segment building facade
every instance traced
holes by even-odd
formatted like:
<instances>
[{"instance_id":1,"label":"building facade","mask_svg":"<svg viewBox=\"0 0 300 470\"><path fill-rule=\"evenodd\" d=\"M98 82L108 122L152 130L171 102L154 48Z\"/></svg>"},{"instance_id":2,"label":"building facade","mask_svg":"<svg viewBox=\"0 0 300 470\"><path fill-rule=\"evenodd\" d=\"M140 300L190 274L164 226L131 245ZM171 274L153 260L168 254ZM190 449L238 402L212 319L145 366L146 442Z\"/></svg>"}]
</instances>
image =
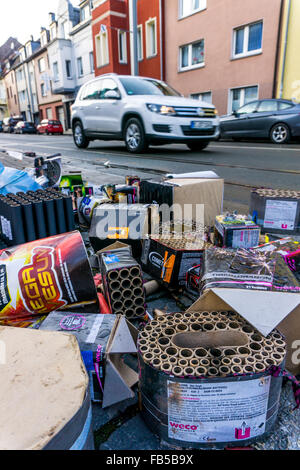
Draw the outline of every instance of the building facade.
<instances>
[{"instance_id":1,"label":"building facade","mask_svg":"<svg viewBox=\"0 0 300 470\"><path fill-rule=\"evenodd\" d=\"M18 92L17 88L16 79L15 69L10 66L14 63L13 59L12 61L7 61L3 76L4 81L6 90L7 103L9 116L20 116L20 110Z\"/></svg>"},{"instance_id":2,"label":"building facade","mask_svg":"<svg viewBox=\"0 0 300 470\"><path fill-rule=\"evenodd\" d=\"M133 59L132 55L133 47L133 40L132 23L133 13L131 0L94 0L92 14L92 27L95 75L97 76L108 73L129 74L133 73ZM137 23L138 27L137 42L139 75L162 79L164 76L164 64L163 35L164 25L163 21L164 13L164 0L137 0Z\"/></svg>"},{"instance_id":3,"label":"building facade","mask_svg":"<svg viewBox=\"0 0 300 470\"><path fill-rule=\"evenodd\" d=\"M90 0L85 0L81 2L78 8L74 8L69 0L60 0L56 18L54 14L50 14L51 22L49 26L50 30L50 41L48 45L49 66L51 71L52 87L53 94L62 96L62 102L63 106L60 110L60 119L66 129L70 128L71 105L74 103L78 91L81 85L90 79L94 77L93 48L91 26L91 9Z\"/></svg>"},{"instance_id":4,"label":"building facade","mask_svg":"<svg viewBox=\"0 0 300 470\"><path fill-rule=\"evenodd\" d=\"M269 0L175 0L165 0L165 48L166 80L176 89L185 95L215 103L220 115L230 113L252 100L264 98L272 98L276 93L275 85L276 79L276 67L281 26L281 16L283 0L272 0L272 9Z\"/></svg>"}]
</instances>

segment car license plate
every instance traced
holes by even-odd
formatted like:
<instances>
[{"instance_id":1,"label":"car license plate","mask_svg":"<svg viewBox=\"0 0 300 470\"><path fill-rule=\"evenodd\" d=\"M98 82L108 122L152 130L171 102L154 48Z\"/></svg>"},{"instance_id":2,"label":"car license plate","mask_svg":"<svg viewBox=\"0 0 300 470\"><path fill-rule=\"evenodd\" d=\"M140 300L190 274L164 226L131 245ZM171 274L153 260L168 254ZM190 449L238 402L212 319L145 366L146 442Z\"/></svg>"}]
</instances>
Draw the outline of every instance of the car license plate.
<instances>
[{"instance_id":1,"label":"car license plate","mask_svg":"<svg viewBox=\"0 0 300 470\"><path fill-rule=\"evenodd\" d=\"M55 128L59 128L59 126L52 126Z\"/></svg>"},{"instance_id":2,"label":"car license plate","mask_svg":"<svg viewBox=\"0 0 300 470\"><path fill-rule=\"evenodd\" d=\"M191 124L191 128L193 129L197 129L210 130L214 127L213 126L209 121L192 121Z\"/></svg>"}]
</instances>

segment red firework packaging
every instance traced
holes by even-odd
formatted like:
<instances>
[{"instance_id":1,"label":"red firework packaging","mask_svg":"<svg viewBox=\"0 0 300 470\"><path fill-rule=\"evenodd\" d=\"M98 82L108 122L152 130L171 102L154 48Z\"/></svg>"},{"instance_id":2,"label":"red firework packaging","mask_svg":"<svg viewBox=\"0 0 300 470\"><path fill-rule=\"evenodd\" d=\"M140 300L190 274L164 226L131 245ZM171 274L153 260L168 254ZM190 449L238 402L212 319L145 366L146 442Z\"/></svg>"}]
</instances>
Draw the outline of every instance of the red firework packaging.
<instances>
[{"instance_id":1,"label":"red firework packaging","mask_svg":"<svg viewBox=\"0 0 300 470\"><path fill-rule=\"evenodd\" d=\"M44 315L61 308L96 303L97 299L96 291L91 270L82 238L79 232L74 232L55 236L0 251L0 320L12 320L20 318L24 319L28 317Z\"/></svg>"}]
</instances>

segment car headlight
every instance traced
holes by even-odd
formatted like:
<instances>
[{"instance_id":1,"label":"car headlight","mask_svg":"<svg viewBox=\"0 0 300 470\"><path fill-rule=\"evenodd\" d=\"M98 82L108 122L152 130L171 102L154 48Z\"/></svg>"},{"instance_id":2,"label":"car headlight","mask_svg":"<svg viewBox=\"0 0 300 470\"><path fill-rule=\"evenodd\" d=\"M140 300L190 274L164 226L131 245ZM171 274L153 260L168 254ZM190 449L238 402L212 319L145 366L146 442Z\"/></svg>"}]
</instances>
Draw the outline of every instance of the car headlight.
<instances>
[{"instance_id":1,"label":"car headlight","mask_svg":"<svg viewBox=\"0 0 300 470\"><path fill-rule=\"evenodd\" d=\"M151 104L147 104L147 108L152 112L163 115L176 115L176 112L174 108L169 106L163 105Z\"/></svg>"},{"instance_id":2,"label":"car headlight","mask_svg":"<svg viewBox=\"0 0 300 470\"><path fill-rule=\"evenodd\" d=\"M216 109L214 109L214 113L216 117L218 114L218 110Z\"/></svg>"}]
</instances>

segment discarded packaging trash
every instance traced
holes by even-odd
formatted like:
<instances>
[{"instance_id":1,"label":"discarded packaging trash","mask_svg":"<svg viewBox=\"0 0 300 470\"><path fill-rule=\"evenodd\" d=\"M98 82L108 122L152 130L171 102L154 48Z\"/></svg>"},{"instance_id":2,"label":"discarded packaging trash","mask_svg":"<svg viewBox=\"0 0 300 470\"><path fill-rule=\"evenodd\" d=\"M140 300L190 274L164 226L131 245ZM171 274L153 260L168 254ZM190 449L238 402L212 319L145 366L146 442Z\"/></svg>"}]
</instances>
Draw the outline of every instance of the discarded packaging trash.
<instances>
[{"instance_id":1,"label":"discarded packaging trash","mask_svg":"<svg viewBox=\"0 0 300 470\"><path fill-rule=\"evenodd\" d=\"M85 247L80 232L74 232L55 236L4 250L0 251L0 273L1 281L0 304L0 320L11 320L46 314L57 309L88 304L95 304L97 300L96 290Z\"/></svg>"},{"instance_id":2,"label":"discarded packaging trash","mask_svg":"<svg viewBox=\"0 0 300 470\"><path fill-rule=\"evenodd\" d=\"M41 189L41 186L32 179L27 173L27 172L8 167L4 167L0 162L0 194L5 195L9 193L15 193L19 191L25 191L25 192L29 190L36 191L37 189Z\"/></svg>"},{"instance_id":3,"label":"discarded packaging trash","mask_svg":"<svg viewBox=\"0 0 300 470\"><path fill-rule=\"evenodd\" d=\"M127 322L124 317L112 315L86 314L82 315L64 312L53 312L47 318L41 326L41 330L59 331L68 332L74 334L78 340L83 359L90 378L90 388L92 401L97 402L102 402L104 408L124 400L135 396L131 388L138 380L138 375L122 361L122 355L128 353L136 353L135 337L136 333L133 326Z\"/></svg>"},{"instance_id":4,"label":"discarded packaging trash","mask_svg":"<svg viewBox=\"0 0 300 470\"><path fill-rule=\"evenodd\" d=\"M77 341L74 336L67 334L6 327L0 327L0 344L2 348L1 353L5 354L5 360L1 365L0 398L0 450L94 450L91 421L92 416L88 385L88 377L84 367Z\"/></svg>"},{"instance_id":5,"label":"discarded packaging trash","mask_svg":"<svg viewBox=\"0 0 300 470\"><path fill-rule=\"evenodd\" d=\"M300 191L279 190L265 189L252 190L251 196L250 209L250 213L255 223L261 226L262 232L276 233L281 234L295 234L300 232Z\"/></svg>"},{"instance_id":6,"label":"discarded packaging trash","mask_svg":"<svg viewBox=\"0 0 300 470\"><path fill-rule=\"evenodd\" d=\"M5 196L0 195L1 232L1 236L8 246L12 246L63 233L73 231L75 228L74 217L71 198L60 193L56 190L50 188L46 190L28 191L27 193L19 192L16 194L10 193Z\"/></svg>"},{"instance_id":7,"label":"discarded packaging trash","mask_svg":"<svg viewBox=\"0 0 300 470\"><path fill-rule=\"evenodd\" d=\"M246 321L234 312L222 311L201 311L197 311L158 317L147 325L139 335L138 344L142 398L145 421L153 431L170 444L186 447L223 447L229 443L241 442L248 444L258 437L271 431L276 422L282 379L273 377L272 366L283 368L286 354L286 346L283 336L274 330L266 339Z\"/></svg>"},{"instance_id":8,"label":"discarded packaging trash","mask_svg":"<svg viewBox=\"0 0 300 470\"><path fill-rule=\"evenodd\" d=\"M145 293L144 289L141 269L136 260L132 257L130 247L113 249L113 247L109 247L104 251L99 254L99 262L106 296L112 313L125 315L128 319L143 318L145 314Z\"/></svg>"},{"instance_id":9,"label":"discarded packaging trash","mask_svg":"<svg viewBox=\"0 0 300 470\"><path fill-rule=\"evenodd\" d=\"M236 248L243 248L248 249L257 246L259 243L260 231L260 227L252 221L248 217L234 214L229 214L227 215L220 215L216 217L214 235L214 242L215 246L238 249Z\"/></svg>"}]
</instances>

